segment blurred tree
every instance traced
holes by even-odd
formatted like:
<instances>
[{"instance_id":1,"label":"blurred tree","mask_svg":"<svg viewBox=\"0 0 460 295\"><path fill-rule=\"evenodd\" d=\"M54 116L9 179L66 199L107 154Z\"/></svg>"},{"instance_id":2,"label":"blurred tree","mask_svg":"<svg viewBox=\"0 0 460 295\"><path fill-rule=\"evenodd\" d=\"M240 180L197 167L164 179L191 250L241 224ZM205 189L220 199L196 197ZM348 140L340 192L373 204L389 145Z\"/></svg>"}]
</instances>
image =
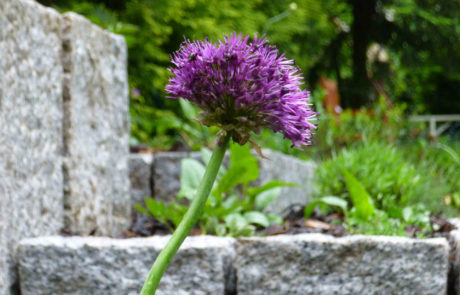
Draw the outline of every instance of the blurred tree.
<instances>
[{"instance_id":1,"label":"blurred tree","mask_svg":"<svg viewBox=\"0 0 460 295\"><path fill-rule=\"evenodd\" d=\"M335 71L345 106L356 108L366 104L375 97L370 90L369 78L375 76L367 56L370 43L377 43L391 57L388 61L390 69L385 80L387 91L394 100L406 102L417 112L428 111L446 113L460 112L460 95L458 91L449 91L455 88L460 89L460 23L459 19L460 5L460 0L442 0L438 1L428 0L348 0L353 16L350 24L352 28L350 48L340 48L344 53L339 61L341 70ZM336 41L345 39L339 35L339 39L333 39L330 47L334 54L325 58L337 59L337 48L347 43ZM352 62L351 67L352 76L347 83L342 82L341 72L348 72L349 63L345 60L350 58L347 52L352 49L351 58ZM349 15L344 14L337 16L342 19L349 19Z\"/></svg>"},{"instance_id":2,"label":"blurred tree","mask_svg":"<svg viewBox=\"0 0 460 295\"><path fill-rule=\"evenodd\" d=\"M390 51L395 82L393 90L394 97L406 102L414 109L419 112L450 113L460 113L460 107L460 56L460 0L400 0L386 6L380 7L391 33L385 41Z\"/></svg>"},{"instance_id":3,"label":"blurred tree","mask_svg":"<svg viewBox=\"0 0 460 295\"><path fill-rule=\"evenodd\" d=\"M420 112L460 112L460 23L459 18L460 0L285 0L70 0L38 0L44 4L54 6L62 10L72 10L84 15L99 25L126 37L129 48L129 75L131 88L136 90L131 102L131 108L135 130L142 130L144 138L157 135L159 129L149 124L147 129L135 122L154 120L176 114L178 119L183 118L177 101L164 99L164 87L168 79L169 54L177 49L184 38L197 39L209 38L215 40L234 31L252 35L265 33L270 41L290 58L294 58L297 64L305 74L307 88L314 90L321 75L337 80L343 106L357 108L372 103L382 93L389 101L408 103L410 110ZM171 136L177 135L177 129L163 126L161 130ZM168 115L156 110L172 110ZM385 55L385 59L370 57Z\"/></svg>"},{"instance_id":4,"label":"blurred tree","mask_svg":"<svg viewBox=\"0 0 460 295\"><path fill-rule=\"evenodd\" d=\"M352 63L352 85L348 94L351 99L347 101L349 106L353 108L358 108L364 105L368 102L370 87L367 71L367 49L370 43L374 30L373 26L375 22L376 12L376 0L351 0L353 14L352 35L353 44Z\"/></svg>"}]
</instances>

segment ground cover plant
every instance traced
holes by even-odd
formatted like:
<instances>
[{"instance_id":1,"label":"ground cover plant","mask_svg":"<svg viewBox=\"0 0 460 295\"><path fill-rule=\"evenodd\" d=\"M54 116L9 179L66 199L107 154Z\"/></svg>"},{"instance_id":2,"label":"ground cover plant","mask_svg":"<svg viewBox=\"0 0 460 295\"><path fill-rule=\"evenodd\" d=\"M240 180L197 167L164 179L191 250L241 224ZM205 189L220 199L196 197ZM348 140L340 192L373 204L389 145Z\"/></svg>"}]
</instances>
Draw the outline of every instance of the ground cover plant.
<instances>
[{"instance_id":1,"label":"ground cover plant","mask_svg":"<svg viewBox=\"0 0 460 295\"><path fill-rule=\"evenodd\" d=\"M259 170L257 157L252 154L248 145L242 146L233 143L230 147L230 165L228 169L222 166L218 173L210 195L197 222L202 234L209 234L221 236L251 236L256 234L256 230L266 228L272 224L283 224L283 219L278 215L264 212L265 208L279 196L281 187L294 184L286 183L274 180L260 186L249 186L250 183L258 179ZM139 204L135 205L139 211L152 217L168 227L171 232L175 230L181 221L183 216L187 209L187 204L193 200L205 171L205 165L210 161L211 153L208 149L202 149L203 164L199 161L189 158L183 159L181 165L181 188L176 199L168 204L151 198L145 199L145 208Z\"/></svg>"},{"instance_id":2,"label":"ground cover plant","mask_svg":"<svg viewBox=\"0 0 460 295\"><path fill-rule=\"evenodd\" d=\"M386 100L382 99L373 107L359 110L345 110L337 114L322 111L313 147L304 153L290 150L280 137L261 134L257 139L262 144L302 158L315 160L319 165L315 173L316 179L316 191L314 201L306 211L308 217L313 207L322 208L323 213L341 212L347 217L333 222L344 224L350 232L368 234L423 236L437 230L438 226L432 223L433 216L455 217L459 214L458 197L460 190L459 141L453 137L431 138L423 124L408 122L404 105L388 106ZM350 173L359 182L370 197L375 210L372 224L364 219L357 218L348 210L356 210L351 197L345 174ZM316 105L318 109L322 109L321 98Z\"/></svg>"},{"instance_id":3,"label":"ground cover plant","mask_svg":"<svg viewBox=\"0 0 460 295\"><path fill-rule=\"evenodd\" d=\"M445 216L456 216L458 212L456 202L459 191L458 182L460 178L460 168L456 151L449 148L444 150L436 147L439 143L428 144L430 148L424 148L423 159L413 150L417 148L411 145L405 148L374 142L357 147L345 149L320 164L316 174L316 195L318 200L322 200L323 196L333 196L346 202L348 206L338 206L347 216L348 227L352 232L368 234L408 235L407 229L416 226L421 237L434 229L430 217L441 214ZM372 204L364 206L369 214L361 214L360 218L356 218L362 200L370 200L363 202ZM330 207L322 206L327 213L333 204L326 203ZM373 222L368 222L369 218L373 218ZM352 189L353 185L359 189ZM433 154L433 149L438 151ZM350 207L352 211L345 209Z\"/></svg>"}]
</instances>

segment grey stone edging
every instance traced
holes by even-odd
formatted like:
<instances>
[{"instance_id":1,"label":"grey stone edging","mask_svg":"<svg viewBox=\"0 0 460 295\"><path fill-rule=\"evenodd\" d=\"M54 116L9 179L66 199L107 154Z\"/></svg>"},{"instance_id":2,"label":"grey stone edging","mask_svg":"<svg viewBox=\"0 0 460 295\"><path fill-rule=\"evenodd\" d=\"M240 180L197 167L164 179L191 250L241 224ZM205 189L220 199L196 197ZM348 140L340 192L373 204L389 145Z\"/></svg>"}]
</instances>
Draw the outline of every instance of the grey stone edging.
<instances>
[{"instance_id":1,"label":"grey stone edging","mask_svg":"<svg viewBox=\"0 0 460 295\"><path fill-rule=\"evenodd\" d=\"M296 295L313 294L396 294L421 295L426 294L439 295L446 294L447 284L449 249L447 241L441 238L419 240L399 237L355 236L336 238L320 234L304 234L300 235L284 235L261 238L243 238L239 239L199 236L188 238L173 261L162 281L158 295L232 295L237 288L237 295L252 294ZM23 295L38 295L53 294L57 295L110 294L136 295L154 259L169 237L136 238L124 240L92 237L42 237L21 241L19 249L19 270ZM236 272L236 281L231 277L233 266Z\"/></svg>"},{"instance_id":2,"label":"grey stone edging","mask_svg":"<svg viewBox=\"0 0 460 295\"><path fill-rule=\"evenodd\" d=\"M237 289L238 295L285 294L299 295L354 294L388 294L439 295L446 294L448 268L449 246L446 240L441 238L419 240L400 237L374 236L354 236L339 238L317 234L308 234L295 236L278 236L266 238L250 238L240 239L236 245L237 253L235 265L238 279Z\"/></svg>"},{"instance_id":3,"label":"grey stone edging","mask_svg":"<svg viewBox=\"0 0 460 295\"><path fill-rule=\"evenodd\" d=\"M166 243L169 236L158 237L125 239L113 239L101 237L43 237L25 240L19 246L20 255L19 268L22 295L65 295L88 295L92 294L103 295L138 295L144 280L155 258ZM158 295L217 294L224 294L231 269L231 262L234 258L233 239L207 236L189 237L182 246L168 268L159 286Z\"/></svg>"}]
</instances>

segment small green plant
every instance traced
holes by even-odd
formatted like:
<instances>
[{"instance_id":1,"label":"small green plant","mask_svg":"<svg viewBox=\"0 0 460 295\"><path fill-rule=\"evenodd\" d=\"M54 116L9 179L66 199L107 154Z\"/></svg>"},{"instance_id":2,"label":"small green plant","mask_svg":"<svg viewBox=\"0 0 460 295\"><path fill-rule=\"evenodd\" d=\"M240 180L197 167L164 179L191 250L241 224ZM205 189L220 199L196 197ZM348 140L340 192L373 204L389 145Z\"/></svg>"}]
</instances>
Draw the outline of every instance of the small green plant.
<instances>
[{"instance_id":1,"label":"small green plant","mask_svg":"<svg viewBox=\"0 0 460 295\"><path fill-rule=\"evenodd\" d=\"M201 230L204 234L211 234L221 236L250 236L255 234L257 228L264 228L273 223L281 224L283 220L280 216L270 213L264 213L265 208L278 197L283 186L295 185L278 181L272 181L260 186L250 186L249 184L258 178L259 170L257 158L253 156L248 146L241 146L233 143L230 148L230 165L228 169L221 167L211 193L206 203L198 223ZM205 172L205 166L199 161L188 158L181 161L181 188L175 201L168 204L149 198L145 200L146 208L136 204L137 210L153 217L173 230L177 227L187 209L183 201L191 201L196 193L200 182ZM206 148L201 149L203 162L207 165L212 153Z\"/></svg>"},{"instance_id":2,"label":"small green plant","mask_svg":"<svg viewBox=\"0 0 460 295\"><path fill-rule=\"evenodd\" d=\"M351 197L349 187L347 187L346 178L343 172L345 170L350 173L361 182L365 190L369 193L376 208L388 211L395 207L402 207L419 203L419 199L424 193L424 183L429 181L426 176L419 173L415 165L407 161L404 154L394 146L381 143L372 143L366 145L342 150L339 154L321 164L316 171L316 183L317 194L320 196L328 195L337 196L349 201Z\"/></svg>"},{"instance_id":3,"label":"small green plant","mask_svg":"<svg viewBox=\"0 0 460 295\"><path fill-rule=\"evenodd\" d=\"M431 142L424 140L419 140L413 144L400 146L400 148L406 159L415 164L419 173L429 177L431 181L426 181L422 182L425 194L420 194L420 201L437 211L443 211L443 213L452 216L457 216L460 208L460 180L460 143L457 141L449 141L444 138L440 138L438 142Z\"/></svg>"},{"instance_id":4,"label":"small green plant","mask_svg":"<svg viewBox=\"0 0 460 295\"><path fill-rule=\"evenodd\" d=\"M309 217L317 205L322 205L323 210L330 211L331 207L339 208L344 214L346 218L346 225L349 231L353 233L386 235L406 235L406 226L416 226L423 231L427 231L431 230L430 217L430 212L425 208L424 204L418 203L403 203L401 199L392 198L390 202L376 202L376 197L369 193L364 184L353 174L344 168L338 167L342 173L336 176L343 182L342 191L338 196L330 196L321 198L313 202L305 208L305 218Z\"/></svg>"},{"instance_id":5,"label":"small green plant","mask_svg":"<svg viewBox=\"0 0 460 295\"><path fill-rule=\"evenodd\" d=\"M338 197L332 196L326 196L314 201L313 201L304 208L304 218L307 219L311 216L317 206L324 207L322 208L327 207L327 208L331 207L339 209L346 215L348 211L347 206L347 202L344 200Z\"/></svg>"}]
</instances>

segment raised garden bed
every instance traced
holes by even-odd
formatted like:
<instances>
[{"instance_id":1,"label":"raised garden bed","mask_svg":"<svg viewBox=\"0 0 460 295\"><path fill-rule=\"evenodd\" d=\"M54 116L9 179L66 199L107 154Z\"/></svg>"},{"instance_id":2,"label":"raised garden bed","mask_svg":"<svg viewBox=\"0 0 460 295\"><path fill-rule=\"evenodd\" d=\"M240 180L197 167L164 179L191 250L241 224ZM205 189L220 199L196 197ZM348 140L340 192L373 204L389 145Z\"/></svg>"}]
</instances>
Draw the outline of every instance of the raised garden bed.
<instances>
[{"instance_id":1,"label":"raised garden bed","mask_svg":"<svg viewBox=\"0 0 460 295\"><path fill-rule=\"evenodd\" d=\"M445 238L415 239L398 237L356 236L337 238L321 234L301 234L297 235L283 235L261 238L224 238L205 236L197 236L188 238L169 267L160 285L159 295L211 294L215 295L302 294L411 294L417 295L430 294L435 295L448 294L449 244ZM154 259L166 242L168 236L147 238L117 239L94 237L45 237L23 240L19 247L19 269L22 295L32 295L59 294L63 295L96 294L116 294L137 295Z\"/></svg>"}]
</instances>

